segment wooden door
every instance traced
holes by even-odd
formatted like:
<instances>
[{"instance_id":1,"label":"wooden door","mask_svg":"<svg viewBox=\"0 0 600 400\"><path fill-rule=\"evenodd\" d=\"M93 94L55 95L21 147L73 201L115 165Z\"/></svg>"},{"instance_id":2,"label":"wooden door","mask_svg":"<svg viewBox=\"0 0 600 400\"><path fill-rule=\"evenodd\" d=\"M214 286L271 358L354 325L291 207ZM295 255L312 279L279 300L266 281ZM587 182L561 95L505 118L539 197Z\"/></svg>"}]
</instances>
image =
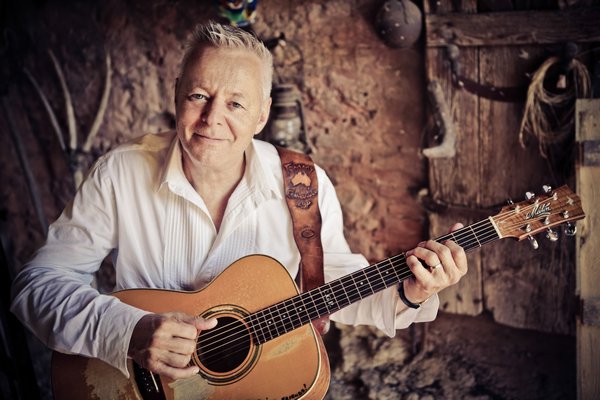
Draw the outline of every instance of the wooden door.
<instances>
[{"instance_id":1,"label":"wooden door","mask_svg":"<svg viewBox=\"0 0 600 400\"><path fill-rule=\"evenodd\" d=\"M427 80L439 83L456 132L455 153L452 157L429 158L429 176L430 234L435 237L444 233L454 221L472 223L491 214L509 199L522 201L526 191L539 192L544 184L556 187L565 183L574 186L574 160L567 151L565 157L545 159L540 153L537 142L533 139L525 149L519 143L519 133L527 89L533 73L546 59L562 47L561 41L573 41L580 45L600 41L599 8L564 10L482 12L477 8L482 4L507 4L520 2L478 2L474 0L440 2L425 0L425 11ZM484 311L491 313L497 322L516 327L559 333L575 333L575 239L561 236L557 243L538 236L539 249L535 251L525 242L504 241L471 254L469 275L457 285L441 293L441 306L444 311L475 316Z\"/></svg>"}]
</instances>

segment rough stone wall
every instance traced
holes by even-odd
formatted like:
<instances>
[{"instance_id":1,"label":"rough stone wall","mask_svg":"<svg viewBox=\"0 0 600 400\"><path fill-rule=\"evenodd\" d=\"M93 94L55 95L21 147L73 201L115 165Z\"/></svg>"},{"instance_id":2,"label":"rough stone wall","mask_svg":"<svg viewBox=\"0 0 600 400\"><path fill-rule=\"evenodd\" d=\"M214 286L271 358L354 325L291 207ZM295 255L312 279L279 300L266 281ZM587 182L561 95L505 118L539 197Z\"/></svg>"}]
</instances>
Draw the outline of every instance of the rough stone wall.
<instances>
[{"instance_id":1,"label":"rough stone wall","mask_svg":"<svg viewBox=\"0 0 600 400\"><path fill-rule=\"evenodd\" d=\"M303 59L297 71L285 67L284 61L293 50L276 51L277 75L281 81L297 83L302 89L305 105L309 139L314 150L314 157L332 177L345 212L347 235L352 248L375 260L415 244L423 232L423 213L411 194L424 185L424 164L418 155L423 122L423 55L418 49L396 50L386 47L375 35L373 24L380 2L368 1L329 1L325 2L273 2L266 6L269 12L256 27L261 36L273 36L280 30L285 32L286 38L302 51Z\"/></svg>"},{"instance_id":2,"label":"rough stone wall","mask_svg":"<svg viewBox=\"0 0 600 400\"><path fill-rule=\"evenodd\" d=\"M83 157L86 168L101 154L122 142L145 133L172 129L174 122L173 91L184 38L196 22L215 17L214 1L130 1L110 0L105 2L25 1L12 5L9 24L15 34L10 38L14 47L2 68L3 77L7 76L5 97L9 116L0 112L0 167L3 171L0 189L3 223L14 249L13 268L18 269L44 240L9 129L11 119L14 123L39 190L48 223L56 219L75 191L68 156L63 151L35 89L21 72L26 69L34 76L47 97L68 142L65 102L48 50L52 51L62 68L74 106L79 145L85 141L99 106L106 73L104 61L107 53L111 56L112 86L107 110L91 153ZM375 261L408 248L421 240L425 222L423 211L416 203L414 194L425 184L425 166L418 153L423 123L423 54L419 49L395 50L386 47L375 35L373 21L381 2L372 0L298 1L260 0L255 28L261 39L285 34L286 46L278 46L274 51L276 83L295 83L300 88L305 111L307 134L315 161L325 168L336 186L344 212L347 237L353 250ZM111 273L109 267L99 279L102 290L111 290Z\"/></svg>"},{"instance_id":3,"label":"rough stone wall","mask_svg":"<svg viewBox=\"0 0 600 400\"><path fill-rule=\"evenodd\" d=\"M315 161L324 167L336 185L345 212L347 236L352 248L375 261L416 244L423 232L424 216L413 195L425 182L424 164L418 155L423 117L422 53L417 50L394 50L385 46L375 35L373 21L379 5L377 1L263 1L259 3L255 29L261 38L269 38L284 32L288 46L275 48L275 78L278 83L295 83L301 90L305 110L307 133ZM51 49L62 66L74 105L80 144L85 140L99 104L105 73L104 58L107 51L112 56L112 90L104 121L86 165L99 155L122 141L145 133L162 131L172 127L174 115L173 90L183 39L195 22L215 16L213 2L115 1L93 4L50 1L31 8L23 18L28 46L22 47L22 63L37 79L49 99L66 134L64 99L47 51ZM10 107L16 117L33 170L38 179L48 220L53 221L73 193L73 186L66 163L46 114L29 81L24 80L10 87ZM4 182L0 195L8 211L8 226L14 231L19 261L25 260L42 241L19 164L12 153L13 146L7 134L2 139Z\"/></svg>"}]
</instances>

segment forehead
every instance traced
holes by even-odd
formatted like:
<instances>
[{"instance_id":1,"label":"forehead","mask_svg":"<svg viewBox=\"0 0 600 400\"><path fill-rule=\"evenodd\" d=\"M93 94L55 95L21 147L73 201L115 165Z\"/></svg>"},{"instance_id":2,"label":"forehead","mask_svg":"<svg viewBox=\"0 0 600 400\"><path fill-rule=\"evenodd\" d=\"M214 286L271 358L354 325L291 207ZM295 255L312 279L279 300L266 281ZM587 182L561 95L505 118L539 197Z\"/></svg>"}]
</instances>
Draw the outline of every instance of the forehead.
<instances>
[{"instance_id":1,"label":"forehead","mask_svg":"<svg viewBox=\"0 0 600 400\"><path fill-rule=\"evenodd\" d=\"M260 91L263 77L262 64L260 58L249 50L211 47L200 47L191 52L183 71L181 78L183 86L189 87L198 85L207 90Z\"/></svg>"}]
</instances>

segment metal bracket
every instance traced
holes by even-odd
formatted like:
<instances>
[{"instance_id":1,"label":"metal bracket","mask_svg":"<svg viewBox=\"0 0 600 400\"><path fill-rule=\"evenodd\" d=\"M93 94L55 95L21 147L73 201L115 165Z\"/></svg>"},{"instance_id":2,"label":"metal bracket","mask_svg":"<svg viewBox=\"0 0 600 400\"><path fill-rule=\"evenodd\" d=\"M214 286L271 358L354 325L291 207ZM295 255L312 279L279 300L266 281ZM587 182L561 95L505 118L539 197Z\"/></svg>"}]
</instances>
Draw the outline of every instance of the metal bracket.
<instances>
[{"instance_id":1,"label":"metal bracket","mask_svg":"<svg viewBox=\"0 0 600 400\"><path fill-rule=\"evenodd\" d=\"M579 164L582 166L593 166L595 167L600 166L600 141L584 141L579 143Z\"/></svg>"},{"instance_id":2,"label":"metal bracket","mask_svg":"<svg viewBox=\"0 0 600 400\"><path fill-rule=\"evenodd\" d=\"M579 303L580 308L579 313L581 317L581 321L583 325L589 326L600 327L600 297L587 297L585 298L580 298Z\"/></svg>"},{"instance_id":3,"label":"metal bracket","mask_svg":"<svg viewBox=\"0 0 600 400\"><path fill-rule=\"evenodd\" d=\"M460 51L459 47L453 43L446 46L446 55L451 62L452 81L455 87L465 90L480 97L495 101L514 102L523 102L525 101L528 88L526 86L518 87L498 87L491 85L484 85L461 74L461 67L459 59Z\"/></svg>"}]
</instances>

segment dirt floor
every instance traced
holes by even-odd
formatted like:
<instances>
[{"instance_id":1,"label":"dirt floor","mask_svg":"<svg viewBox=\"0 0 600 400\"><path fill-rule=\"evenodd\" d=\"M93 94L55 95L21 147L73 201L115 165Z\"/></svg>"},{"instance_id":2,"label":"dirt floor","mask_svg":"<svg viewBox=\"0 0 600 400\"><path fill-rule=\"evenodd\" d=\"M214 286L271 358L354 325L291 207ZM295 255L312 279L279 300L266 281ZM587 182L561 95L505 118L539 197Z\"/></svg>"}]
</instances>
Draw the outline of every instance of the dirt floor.
<instances>
[{"instance_id":1,"label":"dirt floor","mask_svg":"<svg viewBox=\"0 0 600 400\"><path fill-rule=\"evenodd\" d=\"M331 356L332 372L332 383L326 399L332 400L355 399L404 399L408 400L459 399L576 399L575 348L575 338L568 336L547 334L497 325L489 316L469 317L441 314L435 321L427 324L417 324L414 328L401 331L392 340L367 327L338 327L328 334L326 341Z\"/></svg>"}]
</instances>

